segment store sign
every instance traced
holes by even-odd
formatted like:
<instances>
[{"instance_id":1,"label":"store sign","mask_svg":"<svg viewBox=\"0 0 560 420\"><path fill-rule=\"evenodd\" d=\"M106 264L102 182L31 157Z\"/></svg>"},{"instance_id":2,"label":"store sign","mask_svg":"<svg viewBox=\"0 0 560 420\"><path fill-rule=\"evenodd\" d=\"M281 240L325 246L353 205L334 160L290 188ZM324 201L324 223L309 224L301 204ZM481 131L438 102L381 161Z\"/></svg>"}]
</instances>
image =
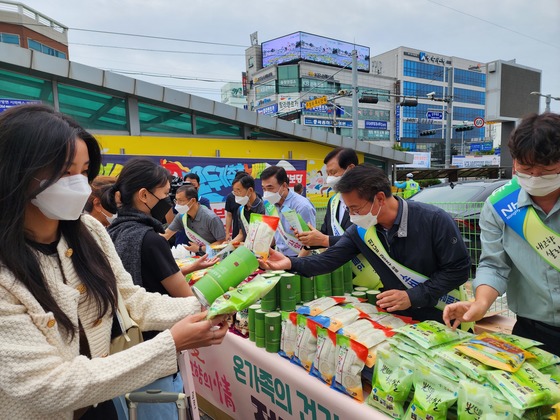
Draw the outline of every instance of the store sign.
<instances>
[{"instance_id":1,"label":"store sign","mask_svg":"<svg viewBox=\"0 0 560 420\"><path fill-rule=\"evenodd\" d=\"M298 98L292 97L281 96L279 97L278 106L278 112L281 113L285 113L289 112L298 111L300 110L300 102Z\"/></svg>"},{"instance_id":2,"label":"store sign","mask_svg":"<svg viewBox=\"0 0 560 420\"><path fill-rule=\"evenodd\" d=\"M265 107L259 108L255 111L259 114L264 115L273 115L278 113L278 104L273 104Z\"/></svg>"},{"instance_id":3,"label":"store sign","mask_svg":"<svg viewBox=\"0 0 560 420\"><path fill-rule=\"evenodd\" d=\"M383 121L365 120L365 128L367 129L386 130L388 129L388 123L387 121Z\"/></svg>"},{"instance_id":4,"label":"store sign","mask_svg":"<svg viewBox=\"0 0 560 420\"><path fill-rule=\"evenodd\" d=\"M43 103L39 100L32 100L14 99L0 98L0 112L2 112L7 109L15 106L27 104L39 104Z\"/></svg>"},{"instance_id":5,"label":"store sign","mask_svg":"<svg viewBox=\"0 0 560 420\"><path fill-rule=\"evenodd\" d=\"M399 141L400 139L400 106L398 105L396 106L395 115L395 141Z\"/></svg>"},{"instance_id":6,"label":"store sign","mask_svg":"<svg viewBox=\"0 0 560 420\"><path fill-rule=\"evenodd\" d=\"M446 60L442 57L438 57L424 52L420 52L418 56L420 62L421 61L433 63L440 64L445 64Z\"/></svg>"},{"instance_id":7,"label":"store sign","mask_svg":"<svg viewBox=\"0 0 560 420\"><path fill-rule=\"evenodd\" d=\"M304 120L304 125L319 126L332 127L333 125L333 120L327 119L322 119L309 117L305 117ZM344 120L336 120L336 126L339 127L352 127L352 121Z\"/></svg>"},{"instance_id":8,"label":"store sign","mask_svg":"<svg viewBox=\"0 0 560 420\"><path fill-rule=\"evenodd\" d=\"M272 79L276 76L275 75L272 71L261 76L259 76L253 79L253 83L255 84L262 83L270 79Z\"/></svg>"},{"instance_id":9,"label":"store sign","mask_svg":"<svg viewBox=\"0 0 560 420\"><path fill-rule=\"evenodd\" d=\"M330 75L316 72L310 71L308 72L308 76L321 79L330 79L334 76Z\"/></svg>"}]
</instances>

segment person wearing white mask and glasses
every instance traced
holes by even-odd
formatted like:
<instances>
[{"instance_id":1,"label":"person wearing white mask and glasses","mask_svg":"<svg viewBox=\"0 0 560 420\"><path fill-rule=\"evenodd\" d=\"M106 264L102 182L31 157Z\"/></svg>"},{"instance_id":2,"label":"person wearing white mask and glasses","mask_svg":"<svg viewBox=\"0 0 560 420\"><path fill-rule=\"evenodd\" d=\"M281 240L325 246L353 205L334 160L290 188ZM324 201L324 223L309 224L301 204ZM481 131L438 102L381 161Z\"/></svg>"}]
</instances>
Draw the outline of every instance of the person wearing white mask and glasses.
<instances>
[{"instance_id":1,"label":"person wearing white mask and glasses","mask_svg":"<svg viewBox=\"0 0 560 420\"><path fill-rule=\"evenodd\" d=\"M232 189L236 203L240 205L240 206L237 212L234 216L238 219L238 224L240 227L238 234L234 236L231 242L235 244L245 241L247 234L249 230L250 216L252 213L261 214L265 214L265 209L263 200L256 194L255 187L255 181L253 177L249 175L246 175L235 179L232 185Z\"/></svg>"},{"instance_id":2,"label":"person wearing white mask and glasses","mask_svg":"<svg viewBox=\"0 0 560 420\"><path fill-rule=\"evenodd\" d=\"M539 115L534 114L523 119L511 136L508 145L513 161L513 168L516 174L511 181L493 193L486 201L480 215L482 253L473 283L476 301L450 305L445 309L444 318L447 324L454 327L461 321L477 321L483 317L497 297L507 292L508 308L518 315L512 333L543 342L543 349L560 356L560 114L546 113Z\"/></svg>"},{"instance_id":3,"label":"person wearing white mask and glasses","mask_svg":"<svg viewBox=\"0 0 560 420\"><path fill-rule=\"evenodd\" d=\"M408 202L392 195L390 182L382 169L362 163L344 174L335 187L344 199L354 226L348 228L338 242L320 254L296 258L284 256L277 252L272 251L267 262L260 261L261 268L291 270L306 276L328 273L360 254L369 262L383 282L377 303L381 308L396 314L408 316L420 321L429 319L441 322L445 302L461 299L465 297L461 287L468 279L470 264L470 257L456 224L449 214L435 206L418 202Z\"/></svg>"},{"instance_id":4,"label":"person wearing white mask and glasses","mask_svg":"<svg viewBox=\"0 0 560 420\"><path fill-rule=\"evenodd\" d=\"M263 197L266 213L267 215L279 217L280 221L274 239L277 250L286 255L297 256L303 248L303 244L294 235L290 225L282 213L282 210L293 210L299 214L307 224L315 227L316 217L316 211L313 205L304 197L289 189L289 181L287 173L285 169L279 166L268 166L261 174L260 178L263 191Z\"/></svg>"}]
</instances>

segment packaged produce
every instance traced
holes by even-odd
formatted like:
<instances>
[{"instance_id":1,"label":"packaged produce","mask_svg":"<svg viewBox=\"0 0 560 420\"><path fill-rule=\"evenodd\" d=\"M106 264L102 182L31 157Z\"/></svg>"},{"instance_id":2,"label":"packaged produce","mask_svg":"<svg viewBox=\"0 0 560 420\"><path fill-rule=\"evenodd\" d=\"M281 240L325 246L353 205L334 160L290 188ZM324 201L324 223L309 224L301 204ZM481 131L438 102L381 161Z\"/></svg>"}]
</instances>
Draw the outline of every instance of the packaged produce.
<instances>
[{"instance_id":1,"label":"packaged produce","mask_svg":"<svg viewBox=\"0 0 560 420\"><path fill-rule=\"evenodd\" d=\"M279 221L279 217L264 215L252 212L250 218L249 231L244 245L256 255L266 260L269 254L269 250L273 240Z\"/></svg>"},{"instance_id":2,"label":"packaged produce","mask_svg":"<svg viewBox=\"0 0 560 420\"><path fill-rule=\"evenodd\" d=\"M324 327L334 332L335 332L347 325L357 320L360 315L360 311L349 305L337 305L325 311L319 315L312 317L313 319Z\"/></svg>"},{"instance_id":3,"label":"packaged produce","mask_svg":"<svg viewBox=\"0 0 560 420\"><path fill-rule=\"evenodd\" d=\"M560 401L560 388L557 384L553 382L549 376L541 372L528 363L523 363L523 365L514 373L503 370L491 370L486 373L487 380L498 389L514 408L523 410L543 405L550 405Z\"/></svg>"},{"instance_id":4,"label":"packaged produce","mask_svg":"<svg viewBox=\"0 0 560 420\"><path fill-rule=\"evenodd\" d=\"M431 371L430 361L428 359L423 367L416 365L413 382L414 388L414 396L403 418L403 419L426 420L446 420L449 407L453 405L458 398L457 384Z\"/></svg>"},{"instance_id":5,"label":"packaged produce","mask_svg":"<svg viewBox=\"0 0 560 420\"><path fill-rule=\"evenodd\" d=\"M478 382L485 382L485 375L486 371L493 369L478 360L466 355L455 348L455 343L438 348L437 357L447 362L457 370L461 372L469 378Z\"/></svg>"},{"instance_id":6,"label":"packaged produce","mask_svg":"<svg viewBox=\"0 0 560 420\"><path fill-rule=\"evenodd\" d=\"M342 296L340 297L321 297L310 302L306 303L296 310L301 314L315 316L320 314L326 310L336 305L347 301L347 297Z\"/></svg>"},{"instance_id":7,"label":"packaged produce","mask_svg":"<svg viewBox=\"0 0 560 420\"><path fill-rule=\"evenodd\" d=\"M219 315L233 313L247 308L258 300L272 289L273 289L280 277L270 277L266 278L258 275L250 281L239 286L233 290L228 291L214 301L208 310L207 319L211 319Z\"/></svg>"},{"instance_id":8,"label":"packaged produce","mask_svg":"<svg viewBox=\"0 0 560 420\"><path fill-rule=\"evenodd\" d=\"M493 335L518 347L523 349L527 349L530 347L539 346L543 344L536 340L531 339L512 334L509 334L501 332L492 332Z\"/></svg>"},{"instance_id":9,"label":"packaged produce","mask_svg":"<svg viewBox=\"0 0 560 420\"><path fill-rule=\"evenodd\" d=\"M395 334L388 328L382 326L374 321L366 318L356 321L346 326L338 332L364 345L368 350L368 354L366 362L366 367L371 368L376 362L377 347L382 343L386 341L388 336L389 337Z\"/></svg>"},{"instance_id":10,"label":"packaged produce","mask_svg":"<svg viewBox=\"0 0 560 420\"><path fill-rule=\"evenodd\" d=\"M294 210L287 207L283 206L281 210L284 217L285 217L289 224L295 231L300 232L310 231L309 227L305 221L301 216L301 215Z\"/></svg>"},{"instance_id":11,"label":"packaged produce","mask_svg":"<svg viewBox=\"0 0 560 420\"><path fill-rule=\"evenodd\" d=\"M526 361L534 367L539 370L541 370L546 367L560 363L560 357L538 347L531 347L526 350L535 356L535 358L529 359Z\"/></svg>"},{"instance_id":12,"label":"packaged produce","mask_svg":"<svg viewBox=\"0 0 560 420\"><path fill-rule=\"evenodd\" d=\"M361 377L361 373L364 368L367 357L367 348L361 344L352 340L344 335L337 334L337 361L335 375L332 385L332 387L360 401L364 400Z\"/></svg>"},{"instance_id":13,"label":"packaged produce","mask_svg":"<svg viewBox=\"0 0 560 420\"><path fill-rule=\"evenodd\" d=\"M309 371L313 362L317 348L317 327L320 325L303 315L298 314L297 319L297 323L298 329L296 345L294 354L292 361Z\"/></svg>"},{"instance_id":14,"label":"packaged produce","mask_svg":"<svg viewBox=\"0 0 560 420\"><path fill-rule=\"evenodd\" d=\"M310 372L310 374L320 379L327 384L331 385L335 373L336 365L336 333L325 328L319 327L317 329L317 349Z\"/></svg>"},{"instance_id":15,"label":"packaged produce","mask_svg":"<svg viewBox=\"0 0 560 420\"><path fill-rule=\"evenodd\" d=\"M279 354L284 357L291 359L294 354L297 343L298 328L297 325L297 312L291 312L281 311L282 317L282 329L280 346L280 350Z\"/></svg>"},{"instance_id":16,"label":"packaged produce","mask_svg":"<svg viewBox=\"0 0 560 420\"><path fill-rule=\"evenodd\" d=\"M394 352L390 346L386 345L381 345L377 351L377 361L374 369L374 373L372 383L372 390L366 403L392 417L399 419L403 417L405 404L412 387L413 377L413 366L406 359Z\"/></svg>"},{"instance_id":17,"label":"packaged produce","mask_svg":"<svg viewBox=\"0 0 560 420\"><path fill-rule=\"evenodd\" d=\"M482 420L511 419L520 418L523 413L519 410L512 409L510 403L504 399L499 390L488 383L482 384L466 380L459 381L459 388L457 404L457 416L459 420Z\"/></svg>"},{"instance_id":18,"label":"packaged produce","mask_svg":"<svg viewBox=\"0 0 560 420\"><path fill-rule=\"evenodd\" d=\"M552 365L541 369L540 372L546 375L549 375L551 380L557 384L559 387L560 385L560 364L555 364L557 365Z\"/></svg>"},{"instance_id":19,"label":"packaged produce","mask_svg":"<svg viewBox=\"0 0 560 420\"><path fill-rule=\"evenodd\" d=\"M456 349L469 356L478 360L486 365L511 372L517 371L525 360L527 358L536 358L533 354L499 338L491 334L485 332L474 337L456 346Z\"/></svg>"},{"instance_id":20,"label":"packaged produce","mask_svg":"<svg viewBox=\"0 0 560 420\"><path fill-rule=\"evenodd\" d=\"M408 337L414 341L423 348L428 349L437 346L455 341L458 341L468 337L472 337L472 334L463 331L459 329L455 330L455 331L436 321L428 320L415 324L407 325L396 330L397 333Z\"/></svg>"}]
</instances>

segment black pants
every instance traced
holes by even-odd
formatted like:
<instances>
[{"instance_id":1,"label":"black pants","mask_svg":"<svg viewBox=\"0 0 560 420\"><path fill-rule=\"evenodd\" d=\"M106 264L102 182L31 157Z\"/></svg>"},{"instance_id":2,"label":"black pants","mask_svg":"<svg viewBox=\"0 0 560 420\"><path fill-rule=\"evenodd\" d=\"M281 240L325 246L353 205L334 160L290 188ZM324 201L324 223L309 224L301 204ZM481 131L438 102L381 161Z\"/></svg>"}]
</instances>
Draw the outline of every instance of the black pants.
<instances>
[{"instance_id":1,"label":"black pants","mask_svg":"<svg viewBox=\"0 0 560 420\"><path fill-rule=\"evenodd\" d=\"M543 343L543 345L539 347L560 357L560 327L552 326L541 322L518 316L512 332L513 334L536 340Z\"/></svg>"}]
</instances>

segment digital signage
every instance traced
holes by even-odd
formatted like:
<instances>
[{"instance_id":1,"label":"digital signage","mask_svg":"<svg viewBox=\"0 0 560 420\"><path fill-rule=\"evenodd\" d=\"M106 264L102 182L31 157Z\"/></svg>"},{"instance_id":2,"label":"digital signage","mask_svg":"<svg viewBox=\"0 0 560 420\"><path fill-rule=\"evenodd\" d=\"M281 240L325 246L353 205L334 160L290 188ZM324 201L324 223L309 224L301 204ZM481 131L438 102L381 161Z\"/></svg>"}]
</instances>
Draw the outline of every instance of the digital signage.
<instances>
[{"instance_id":1,"label":"digital signage","mask_svg":"<svg viewBox=\"0 0 560 420\"><path fill-rule=\"evenodd\" d=\"M369 72L370 68L370 48L355 44L302 32L297 32L262 43L261 47L262 51L263 67L280 64L294 62L301 60L309 61L339 67L346 67L351 68L352 56L352 50L356 49L358 55L357 60L357 71Z\"/></svg>"}]
</instances>

